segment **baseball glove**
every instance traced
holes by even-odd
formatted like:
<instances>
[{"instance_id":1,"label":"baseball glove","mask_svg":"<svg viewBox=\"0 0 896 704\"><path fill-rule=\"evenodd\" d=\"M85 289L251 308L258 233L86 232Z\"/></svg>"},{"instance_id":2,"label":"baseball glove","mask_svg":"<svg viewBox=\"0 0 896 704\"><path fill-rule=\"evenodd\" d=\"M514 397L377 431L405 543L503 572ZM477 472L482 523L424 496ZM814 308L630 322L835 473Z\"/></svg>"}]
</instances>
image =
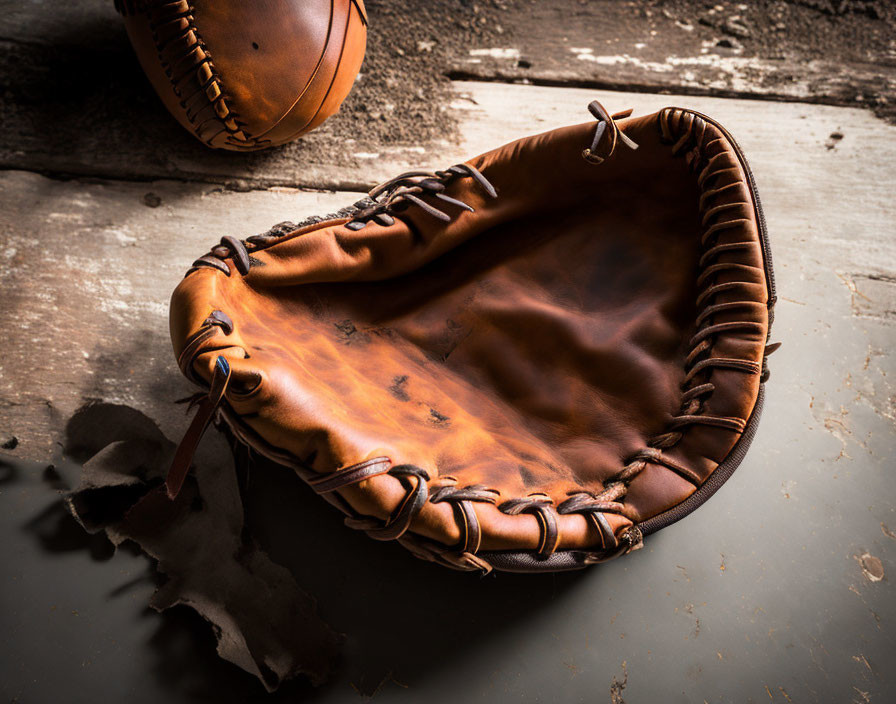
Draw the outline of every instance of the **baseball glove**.
<instances>
[{"instance_id":1,"label":"baseball glove","mask_svg":"<svg viewBox=\"0 0 896 704\"><path fill-rule=\"evenodd\" d=\"M229 235L193 265L171 299L171 334L179 366L188 378L207 390L168 476L167 489L173 498L187 475L193 450L207 424L216 417L252 450L287 466L347 516L346 524L380 540L397 540L419 557L460 569L525 571L564 570L601 562L641 547L643 537L683 517L712 495L740 463L756 430L762 402L774 286L765 227L751 172L733 138L711 118L673 107L641 118L609 114L596 102L589 106L595 121L522 139L442 171L404 173L374 190L346 216L300 227L287 223L242 241Z\"/></svg>"},{"instance_id":2,"label":"baseball glove","mask_svg":"<svg viewBox=\"0 0 896 704\"><path fill-rule=\"evenodd\" d=\"M314 128L337 111L351 89L365 54L367 18L363 0L289 0L273 3L247 2L240 0L115 0L115 7L124 18L126 30L143 69L170 113L189 131L209 147L250 152L291 141Z\"/></svg>"}]
</instances>

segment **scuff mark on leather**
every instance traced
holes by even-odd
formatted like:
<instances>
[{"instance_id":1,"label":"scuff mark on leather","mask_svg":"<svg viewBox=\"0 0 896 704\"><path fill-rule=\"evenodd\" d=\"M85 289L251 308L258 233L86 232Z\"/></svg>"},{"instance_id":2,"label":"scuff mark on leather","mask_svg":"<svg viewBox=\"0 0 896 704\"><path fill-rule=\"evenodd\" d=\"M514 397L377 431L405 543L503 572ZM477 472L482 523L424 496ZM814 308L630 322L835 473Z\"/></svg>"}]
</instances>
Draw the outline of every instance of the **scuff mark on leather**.
<instances>
[{"instance_id":1,"label":"scuff mark on leather","mask_svg":"<svg viewBox=\"0 0 896 704\"><path fill-rule=\"evenodd\" d=\"M430 408L430 416L433 422L437 425L442 426L446 426L450 425L450 417L447 416L432 408Z\"/></svg>"},{"instance_id":2,"label":"scuff mark on leather","mask_svg":"<svg viewBox=\"0 0 896 704\"><path fill-rule=\"evenodd\" d=\"M333 324L339 334L339 340L342 344L351 345L359 344L361 345L369 343L371 337L366 333L359 331L351 320L347 319Z\"/></svg>"},{"instance_id":3,"label":"scuff mark on leather","mask_svg":"<svg viewBox=\"0 0 896 704\"><path fill-rule=\"evenodd\" d=\"M523 482L526 487L532 486L537 484L537 479L528 468L523 465L518 465L520 476Z\"/></svg>"},{"instance_id":4,"label":"scuff mark on leather","mask_svg":"<svg viewBox=\"0 0 896 704\"><path fill-rule=\"evenodd\" d=\"M388 389L391 395L400 401L406 402L410 400L410 396L407 392L406 387L409 377L405 375L394 376L392 385Z\"/></svg>"}]
</instances>

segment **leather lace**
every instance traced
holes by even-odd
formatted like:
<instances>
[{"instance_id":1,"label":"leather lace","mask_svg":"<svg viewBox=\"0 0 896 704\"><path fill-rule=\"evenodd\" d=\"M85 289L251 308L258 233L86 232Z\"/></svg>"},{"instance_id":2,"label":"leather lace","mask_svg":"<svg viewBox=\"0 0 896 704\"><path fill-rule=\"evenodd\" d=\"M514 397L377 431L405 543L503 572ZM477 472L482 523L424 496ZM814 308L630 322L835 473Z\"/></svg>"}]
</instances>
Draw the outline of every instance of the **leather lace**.
<instances>
[{"instance_id":1,"label":"leather lace","mask_svg":"<svg viewBox=\"0 0 896 704\"><path fill-rule=\"evenodd\" d=\"M673 156L681 155L687 148L686 157L690 169L696 173L698 186L703 190L699 202L702 228L701 245L707 247L699 261L701 272L697 280L699 293L696 303L701 310L696 321L697 331L689 342L690 351L685 360L686 375L682 384L682 408L669 424L673 432L690 425L707 425L742 432L746 423L742 418L706 414L702 407L702 401L716 390L712 381L699 382L700 375L715 369L726 369L749 374L759 374L762 368L754 361L735 358L710 356L714 337L719 334L740 331L765 332L762 323L748 320L738 320L716 323L713 318L717 314L764 307L763 303L746 299L720 303L714 302L717 295L751 286L750 280L737 280L718 283L717 276L724 272L752 272L752 267L740 263L718 260L720 255L754 246L752 242L716 243L718 236L728 230L748 225L751 221L737 215L742 208L752 208L752 203L738 200L707 207L713 198L740 187L740 182L718 186L714 185L721 177L736 169L726 165L727 151L723 150L712 156L703 156L716 144L723 141L723 137L717 136L707 140L707 123L698 116L689 113L684 129L671 148ZM673 113L667 110L660 115L660 128L664 138L671 141L672 132L669 120Z\"/></svg>"},{"instance_id":2,"label":"leather lace","mask_svg":"<svg viewBox=\"0 0 896 704\"><path fill-rule=\"evenodd\" d=\"M374 203L356 212L344 227L354 231L362 229L371 221L387 227L396 223L392 213L400 212L413 205L443 222L449 222L452 216L420 197L429 196L449 206L454 206L469 212L475 212L473 207L444 193L447 184L458 178L472 178L490 198L497 198L497 190L478 169L468 164L457 164L445 170L406 172L376 187L369 192L369 197ZM207 254L194 261L186 275L200 267L210 267L230 276L231 270L224 261L232 257L236 271L242 275L247 275L253 262L250 253L252 249L270 244L284 236L287 232L279 232L274 235L255 236L248 238L245 242L232 236L226 236Z\"/></svg>"},{"instance_id":3,"label":"leather lace","mask_svg":"<svg viewBox=\"0 0 896 704\"><path fill-rule=\"evenodd\" d=\"M447 196L444 192L448 183L459 177L471 177L492 198L497 198L497 192L491 183L476 168L469 164L457 164L445 170L429 171L408 171L376 187L368 193L374 204L358 212L345 226L350 230L361 230L371 221L387 227L395 223L391 213L399 212L411 205L416 205L428 214L444 222L449 222L452 218L448 213L426 201L420 196L430 196L444 204L457 207L469 212L474 212L474 208L460 200Z\"/></svg>"},{"instance_id":4,"label":"leather lace","mask_svg":"<svg viewBox=\"0 0 896 704\"><path fill-rule=\"evenodd\" d=\"M208 394L199 403L197 412L176 451L170 468L166 478L166 489L169 499L175 499L179 493L189 471L197 447L224 396L231 378L231 368L224 356L219 356L216 360L212 380Z\"/></svg>"},{"instance_id":5,"label":"leather lace","mask_svg":"<svg viewBox=\"0 0 896 704\"><path fill-rule=\"evenodd\" d=\"M620 142L633 151L638 149L638 145L618 128L615 121L628 116L633 112L629 109L610 115L604 107L596 100L588 104L588 109L597 122L591 145L582 152L582 157L591 164L601 164L614 153L618 143ZM606 145L603 151L603 155L599 154L600 144L605 141Z\"/></svg>"},{"instance_id":6,"label":"leather lace","mask_svg":"<svg viewBox=\"0 0 896 704\"><path fill-rule=\"evenodd\" d=\"M200 266L211 267L230 276L231 270L223 260L232 258L236 269L242 275L248 274L251 263L246 243L232 236L224 236L218 245L213 248L209 254L205 255L194 261L187 275Z\"/></svg>"},{"instance_id":7,"label":"leather lace","mask_svg":"<svg viewBox=\"0 0 896 704\"><path fill-rule=\"evenodd\" d=\"M723 164L728 150L706 157L707 150L724 139L719 135L707 140L707 123L695 114L669 108L660 114L659 123L662 141L672 145L672 156L685 155L689 168L697 175L697 183L702 192L699 202L702 228L701 246L707 247L699 261L698 289L696 331L689 343L690 351L686 357L680 409L668 425L668 431L650 439L647 447L629 458L625 466L598 492L575 491L557 507L558 513L583 513L597 520L603 512L617 513L637 522L638 514L623 501L630 483L650 463L665 467L696 486L702 485L702 478L695 472L664 454L662 450L674 447L681 439L683 430L692 425L704 425L742 432L746 422L740 418L706 413L703 403L717 388L707 376L714 369L726 369L748 374L759 374L761 382L767 379L766 357L778 348L777 344L766 346L762 366L751 360L711 356L714 338L720 334L736 331L765 331L759 322L744 320L714 322L714 315L765 306L747 299L716 303L716 297L723 292L735 292L753 286L749 280L717 281L717 276L724 272L752 271L751 267L738 263L717 260L722 254L751 247L752 242L717 243L720 233L749 224L749 220L736 215L741 207L752 207L752 203L735 201L707 207L715 197L741 188L740 181L724 185L716 185L718 178L738 169ZM606 111L592 109L592 114L604 116Z\"/></svg>"}]
</instances>

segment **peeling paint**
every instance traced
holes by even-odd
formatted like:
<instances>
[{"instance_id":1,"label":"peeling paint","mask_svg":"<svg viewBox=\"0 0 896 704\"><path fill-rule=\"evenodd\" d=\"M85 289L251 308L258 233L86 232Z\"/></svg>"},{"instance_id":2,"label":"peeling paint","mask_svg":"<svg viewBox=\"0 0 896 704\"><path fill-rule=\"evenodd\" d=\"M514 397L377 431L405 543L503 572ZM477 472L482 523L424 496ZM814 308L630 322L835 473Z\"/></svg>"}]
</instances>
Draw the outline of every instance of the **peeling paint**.
<instances>
[{"instance_id":1,"label":"peeling paint","mask_svg":"<svg viewBox=\"0 0 896 704\"><path fill-rule=\"evenodd\" d=\"M521 55L519 50L515 48L488 48L486 49L473 49L468 52L471 57L484 57L503 60L512 60L519 59Z\"/></svg>"},{"instance_id":2,"label":"peeling paint","mask_svg":"<svg viewBox=\"0 0 896 704\"><path fill-rule=\"evenodd\" d=\"M653 73L668 73L677 72L682 84L761 94L773 91L765 86L764 81L780 73L780 65L753 57L727 56L711 53L694 56L667 56L663 62L645 60L628 54L600 55L594 53L594 49L586 47L570 47L569 51L579 60L593 63L604 66L626 66ZM797 82L788 88L788 95L797 98L808 98L811 94L810 86ZM719 79L707 81L686 69L709 69L718 73ZM775 90L781 89L776 85Z\"/></svg>"}]
</instances>

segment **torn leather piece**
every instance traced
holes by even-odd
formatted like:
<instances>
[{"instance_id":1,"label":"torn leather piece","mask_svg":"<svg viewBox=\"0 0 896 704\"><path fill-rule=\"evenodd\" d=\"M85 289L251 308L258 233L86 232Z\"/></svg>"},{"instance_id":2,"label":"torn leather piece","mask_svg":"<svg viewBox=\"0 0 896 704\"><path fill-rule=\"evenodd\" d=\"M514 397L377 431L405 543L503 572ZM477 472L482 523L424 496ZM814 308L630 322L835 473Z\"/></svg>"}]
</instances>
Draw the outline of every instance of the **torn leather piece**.
<instances>
[{"instance_id":1,"label":"torn leather piece","mask_svg":"<svg viewBox=\"0 0 896 704\"><path fill-rule=\"evenodd\" d=\"M268 691L273 691L284 681L303 673L317 686L326 680L338 657L341 637L319 618L314 599L300 589L290 571L272 562L244 530L244 513L235 473L227 468L198 466L174 502L165 495L164 476L176 449L150 418L132 408L96 402L81 408L67 425L66 453L83 461L81 484L65 498L71 513L89 533L104 531L116 547L129 539L157 562L157 570L168 578L153 596L150 605L159 612L181 604L191 607L209 622L217 638L217 654L257 677Z\"/></svg>"}]
</instances>

